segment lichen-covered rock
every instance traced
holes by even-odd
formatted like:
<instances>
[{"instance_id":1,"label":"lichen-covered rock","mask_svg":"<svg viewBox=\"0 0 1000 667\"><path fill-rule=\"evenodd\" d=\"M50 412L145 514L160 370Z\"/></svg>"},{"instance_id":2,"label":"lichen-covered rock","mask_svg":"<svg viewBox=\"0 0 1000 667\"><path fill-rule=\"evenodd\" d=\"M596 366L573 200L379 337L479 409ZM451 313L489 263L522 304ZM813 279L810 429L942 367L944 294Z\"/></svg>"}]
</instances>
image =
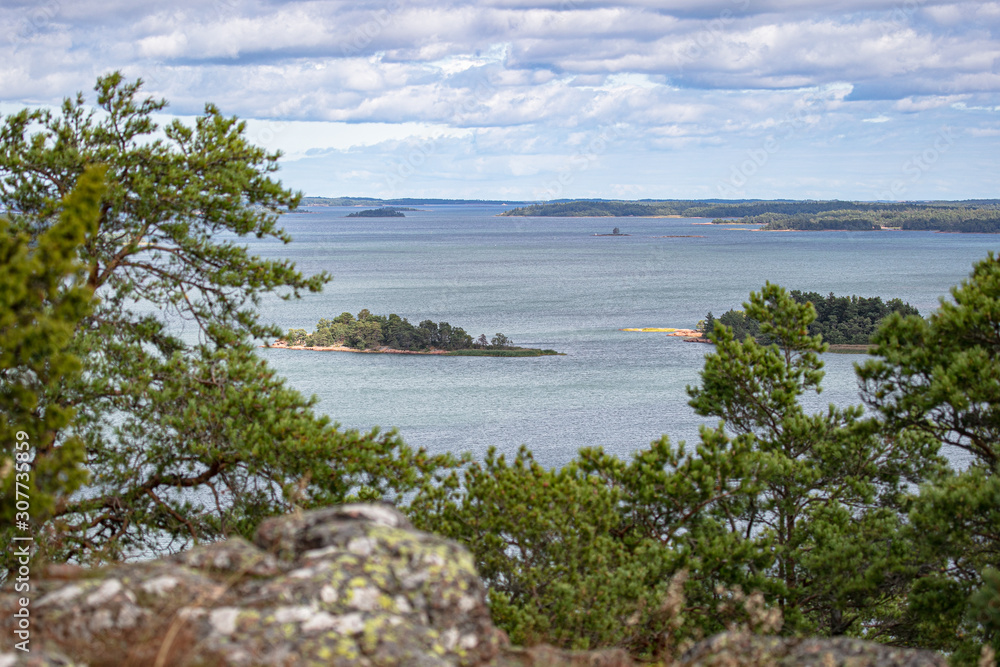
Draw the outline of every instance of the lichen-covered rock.
<instances>
[{"instance_id":1,"label":"lichen-covered rock","mask_svg":"<svg viewBox=\"0 0 1000 667\"><path fill-rule=\"evenodd\" d=\"M404 516L388 505L348 505L273 519L263 523L253 545L240 538L200 547L169 558L90 571L80 570L69 577L31 582L31 653L0 653L0 665L104 665L127 664L220 665L376 665L437 666L490 664L499 654L504 636L492 626L485 602L485 592L468 551L452 541L414 530ZM0 632L10 638L12 614L22 594L0 593Z\"/></svg>"},{"instance_id":2,"label":"lichen-covered rock","mask_svg":"<svg viewBox=\"0 0 1000 667\"><path fill-rule=\"evenodd\" d=\"M686 653L679 662L682 667L947 667L947 660L939 654L929 651L896 648L846 637L825 639L769 637L734 632L720 634L699 643Z\"/></svg>"}]
</instances>

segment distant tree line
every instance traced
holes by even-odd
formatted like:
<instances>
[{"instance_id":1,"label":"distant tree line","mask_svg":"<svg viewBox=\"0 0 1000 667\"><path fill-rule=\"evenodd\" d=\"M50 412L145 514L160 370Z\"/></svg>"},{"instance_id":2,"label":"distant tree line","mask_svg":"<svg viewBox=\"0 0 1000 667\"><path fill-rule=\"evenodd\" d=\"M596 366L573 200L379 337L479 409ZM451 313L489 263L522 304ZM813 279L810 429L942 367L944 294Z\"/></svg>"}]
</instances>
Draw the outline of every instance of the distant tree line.
<instances>
[{"instance_id":1,"label":"distant tree line","mask_svg":"<svg viewBox=\"0 0 1000 667\"><path fill-rule=\"evenodd\" d=\"M681 200L659 201L580 201L539 204L512 209L502 214L508 216L595 217L649 217L675 215L685 217L702 217L722 219L739 218L745 223L762 225L764 230L802 230L806 231L839 230L859 231L878 230L887 227L908 230L924 230L995 233L1000 231L1000 204L995 200L978 200L962 202L891 203L828 201L695 201Z\"/></svg>"},{"instance_id":2,"label":"distant tree line","mask_svg":"<svg viewBox=\"0 0 1000 667\"><path fill-rule=\"evenodd\" d=\"M590 201L579 201L563 202L547 204L538 204L511 209L501 215L508 216L572 217L650 217L670 215L679 215L677 208L670 204L660 203Z\"/></svg>"},{"instance_id":3,"label":"distant tree line","mask_svg":"<svg viewBox=\"0 0 1000 667\"><path fill-rule=\"evenodd\" d=\"M349 312L345 312L331 320L323 318L318 321L315 331L310 333L303 329L290 329L285 340L290 345L319 346L343 346L362 350L386 347L397 350L416 351L439 350L453 351L482 349L497 350L514 349L513 341L501 332L488 339L484 333L475 339L461 327L454 327L448 323L425 320L415 326L406 319L394 314L386 316L373 314L364 308L356 317Z\"/></svg>"},{"instance_id":4,"label":"distant tree line","mask_svg":"<svg viewBox=\"0 0 1000 667\"><path fill-rule=\"evenodd\" d=\"M806 231L842 229L849 230L876 230L887 227L908 230L993 233L1000 232L1000 207L994 204L974 205L933 205L874 208L869 210L841 209L812 213L789 214L770 212L745 218L742 222L762 224L764 230L802 230Z\"/></svg>"},{"instance_id":5,"label":"distant tree line","mask_svg":"<svg viewBox=\"0 0 1000 667\"><path fill-rule=\"evenodd\" d=\"M510 200L480 200L458 199L426 198L408 198L382 199L367 197L338 197L334 198L314 196L302 197L300 204L304 206L367 206L418 205L455 205L472 204L476 205L487 204L507 204Z\"/></svg>"},{"instance_id":6,"label":"distant tree line","mask_svg":"<svg viewBox=\"0 0 1000 667\"><path fill-rule=\"evenodd\" d=\"M502 214L506 216L577 217L649 217L673 215L685 217L739 218L768 214L791 215L806 214L810 215L833 211L866 211L905 209L907 205L829 201L741 201L731 202L715 200L616 201L577 200L573 201L538 204L512 209Z\"/></svg>"},{"instance_id":7,"label":"distant tree line","mask_svg":"<svg viewBox=\"0 0 1000 667\"><path fill-rule=\"evenodd\" d=\"M787 214L767 213L743 218L741 222L752 224L762 224L762 230L768 231L785 230L820 231L846 230L851 231L876 231L881 229L882 225L878 221L883 219L873 212L843 211L833 211L820 214Z\"/></svg>"},{"instance_id":8,"label":"distant tree line","mask_svg":"<svg viewBox=\"0 0 1000 667\"><path fill-rule=\"evenodd\" d=\"M798 304L812 303L817 316L808 326L809 336L821 334L825 342L836 345L863 345L868 344L882 320L894 312L904 316L919 315L918 310L897 298L884 302L880 297L836 296L832 293L825 297L818 293L793 290L789 295ZM761 324L741 310L730 310L717 319L709 312L704 321L704 331L713 332L716 321L732 328L735 340L742 340L749 336L764 344L772 342L761 330Z\"/></svg>"}]
</instances>

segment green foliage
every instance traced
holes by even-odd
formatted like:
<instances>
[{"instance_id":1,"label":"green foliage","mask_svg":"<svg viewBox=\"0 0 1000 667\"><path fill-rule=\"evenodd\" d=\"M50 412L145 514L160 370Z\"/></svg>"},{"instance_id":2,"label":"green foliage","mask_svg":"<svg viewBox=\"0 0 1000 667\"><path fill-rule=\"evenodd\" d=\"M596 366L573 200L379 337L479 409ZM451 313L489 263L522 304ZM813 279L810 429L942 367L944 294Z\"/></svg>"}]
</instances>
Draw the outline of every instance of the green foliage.
<instances>
[{"instance_id":1,"label":"green foliage","mask_svg":"<svg viewBox=\"0 0 1000 667\"><path fill-rule=\"evenodd\" d=\"M808 333L816 309L769 283L744 306L746 316L772 344L765 345L748 336L738 341L732 329L717 320L712 335L716 349L706 357L701 386L688 389L695 412L720 419L717 429L703 428L694 451L672 446L665 438L636 453L629 464L596 449L583 449L575 460L560 470L544 470L524 449L511 464L491 452L484 463L453 474L445 485L423 489L413 504L417 523L468 543L490 587L490 604L498 623L518 642L545 641L568 647L624 646L637 655L670 659L684 642L737 623L777 629L772 612L783 618L786 632L902 638L902 627L918 627L905 611L909 583L928 563L929 552L919 544L919 532L907 525L911 485L940 470L937 443L924 437L883 437L877 422L864 418L861 406L809 414L799 404L803 394L821 390L823 337ZM750 622L750 610L735 603L753 599L763 621ZM681 590L666 584L685 577ZM953 594L943 600L967 599Z\"/></svg>"},{"instance_id":2,"label":"green foliage","mask_svg":"<svg viewBox=\"0 0 1000 667\"><path fill-rule=\"evenodd\" d=\"M314 403L289 388L253 355L258 340L280 336L280 330L260 320L256 307L262 294L274 291L289 299L322 288L329 275L303 276L288 261L267 261L250 255L239 239L245 235L291 241L278 224L280 212L295 207L300 197L271 178L280 156L249 144L242 121L225 117L211 104L189 125L177 120L160 129L152 118L167 102L140 97L141 81L130 83L117 72L100 78L96 87L100 114L86 107L82 93L56 110L21 111L4 118L0 130L0 203L10 211L12 235L39 245L54 226L66 195L89 165L105 164L107 186L96 223L79 240L79 259L85 268L87 287L101 300L76 328L71 348L84 364L81 377L64 383L59 395L47 394L38 412L55 415L75 405L75 424L59 423L52 438L69 443L74 435L85 444L89 486L53 509L45 546L55 558L100 559L155 552L234 534L248 534L263 517L292 509L362 497L399 498L451 457L431 457L406 447L394 433L342 431L311 411Z\"/></svg>"},{"instance_id":3,"label":"green foliage","mask_svg":"<svg viewBox=\"0 0 1000 667\"><path fill-rule=\"evenodd\" d=\"M79 376L82 364L69 349L76 326L90 312L92 292L86 285L86 275L76 257L79 246L96 225L99 203L104 189L101 169L93 168L80 177L74 190L66 197L59 220L33 241L26 232L14 232L6 219L0 218L0 444L0 490L5 500L0 506L4 538L9 542L16 521L29 523L31 536L62 507L85 480L83 443L77 438L56 438L71 421L75 410L60 402L66 383ZM6 549L0 568L4 573L16 565L12 549ZM16 501L22 500L29 509L20 513Z\"/></svg>"},{"instance_id":4,"label":"green foliage","mask_svg":"<svg viewBox=\"0 0 1000 667\"><path fill-rule=\"evenodd\" d=\"M578 201L537 204L511 209L504 212L502 216L584 217L649 217L671 215L677 214L677 209L667 203L635 202L605 201L584 201Z\"/></svg>"},{"instance_id":5,"label":"green foliage","mask_svg":"<svg viewBox=\"0 0 1000 667\"><path fill-rule=\"evenodd\" d=\"M368 209L351 213L346 216L350 218L357 217L385 218L386 217L406 217L402 210L415 210L407 208L403 209L390 207L382 207L384 208L372 209Z\"/></svg>"},{"instance_id":6,"label":"green foliage","mask_svg":"<svg viewBox=\"0 0 1000 667\"><path fill-rule=\"evenodd\" d=\"M794 289L789 295L799 304L811 302L817 315L808 326L808 333L813 336L822 335L824 342L836 345L864 345L869 343L877 327L886 317L895 312L905 315L919 315L918 310L896 298L884 303L880 297L837 297L831 293L825 297L815 292L803 292ZM760 323L741 310L729 310L717 320L731 328L737 341L749 336L762 343L770 343L770 339L761 332ZM713 329L706 327L706 332Z\"/></svg>"},{"instance_id":7,"label":"green foliage","mask_svg":"<svg viewBox=\"0 0 1000 667\"><path fill-rule=\"evenodd\" d=\"M713 222L726 223L738 217L742 223L761 224L765 230L835 230L868 231L889 227L911 230L932 230L962 232L1000 232L1000 204L995 200L893 204L834 201L742 201L696 200L590 201L585 200L531 205L508 210L501 215L515 216L597 217L662 216L702 217L719 218Z\"/></svg>"},{"instance_id":8,"label":"green foliage","mask_svg":"<svg viewBox=\"0 0 1000 667\"><path fill-rule=\"evenodd\" d=\"M496 334L488 343L483 334L477 342L461 327L455 327L446 322L421 321L416 327L396 314L385 316L372 315L368 310L362 310L357 317L345 312L333 320L320 319L313 334L300 329L290 329L285 339L291 345L320 346L343 346L362 350L383 347L394 350L413 351L441 350L464 356L539 356L543 354L557 354L552 350L543 351L526 348L516 348L508 337L501 333Z\"/></svg>"},{"instance_id":9,"label":"green foliage","mask_svg":"<svg viewBox=\"0 0 1000 667\"><path fill-rule=\"evenodd\" d=\"M630 201L579 200L575 201L537 204L512 209L502 214L508 216L603 217L645 217L675 215L687 217L737 218L767 214L776 214L785 216L799 214L818 214L836 210L859 211L889 210L904 209L902 205L833 201L792 201L782 200L770 201L748 200L741 201L721 200L652 200Z\"/></svg>"},{"instance_id":10,"label":"green foliage","mask_svg":"<svg viewBox=\"0 0 1000 667\"><path fill-rule=\"evenodd\" d=\"M877 220L885 220L877 211L860 212L853 210L838 210L812 214L803 213L791 214L773 213L769 212L743 218L741 222L749 224L760 224L763 231L789 230L810 231L873 231L882 229Z\"/></svg>"},{"instance_id":11,"label":"green foliage","mask_svg":"<svg viewBox=\"0 0 1000 667\"><path fill-rule=\"evenodd\" d=\"M704 336L714 331L716 319L710 311L706 314L706 318L698 323L698 329Z\"/></svg>"},{"instance_id":12,"label":"green foliage","mask_svg":"<svg viewBox=\"0 0 1000 667\"><path fill-rule=\"evenodd\" d=\"M491 347L501 349L513 346L513 341L508 338L507 336L501 333L496 333L490 340Z\"/></svg>"},{"instance_id":13,"label":"green foliage","mask_svg":"<svg viewBox=\"0 0 1000 667\"><path fill-rule=\"evenodd\" d=\"M543 640L579 648L616 643L626 626L644 573L620 570L627 557L624 547L610 536L616 525L617 492L572 466L556 471L544 470L523 447L511 464L491 449L483 463L470 465L459 484L457 476L445 487L428 490L415 503L422 525L463 541L476 554L478 570L490 589L490 603L495 622L507 629L515 643L530 645ZM605 579L613 572L614 582Z\"/></svg>"},{"instance_id":14,"label":"green foliage","mask_svg":"<svg viewBox=\"0 0 1000 667\"><path fill-rule=\"evenodd\" d=\"M757 320L747 316L745 312L740 310L730 310L714 321L711 329L706 327L706 332L711 334L714 330L716 322L730 328L736 340L742 340L749 336L754 339L761 339L760 324Z\"/></svg>"},{"instance_id":15,"label":"green foliage","mask_svg":"<svg viewBox=\"0 0 1000 667\"><path fill-rule=\"evenodd\" d=\"M916 586L908 613L915 622L939 628L927 644L962 655L965 662L973 663L979 644L996 641L1000 626L987 608L996 601L992 594L1000 557L1000 448L997 444L1000 433L1000 261L992 253L974 266L970 279L963 281L928 319L895 314L886 321L873 341L875 358L858 368L864 401L882 416L885 431L944 445L969 460L966 469L940 474L922 487L911 512L911 520L938 567ZM974 615L965 614L972 606L978 610ZM975 604L969 601L976 590Z\"/></svg>"},{"instance_id":16,"label":"green foliage","mask_svg":"<svg viewBox=\"0 0 1000 667\"><path fill-rule=\"evenodd\" d=\"M516 644L544 641L569 648L591 648L610 645L626 646L636 655L673 656L685 641L719 631L729 623L745 620L742 607L707 615L696 610L719 607L732 593L715 585L728 577L747 584L745 565L760 561L761 556L746 549L703 509L736 491L748 476L739 448L718 432L706 432L705 441L692 456L664 438L636 454L629 465L599 449L582 450L576 460L560 470L546 470L523 448L511 463L491 450L484 461L452 475L444 485L424 489L411 506L416 524L465 542L474 553L479 570L490 589L489 601L495 622L506 630Z\"/></svg>"},{"instance_id":17,"label":"green foliage","mask_svg":"<svg viewBox=\"0 0 1000 667\"><path fill-rule=\"evenodd\" d=\"M741 222L764 225L763 230L802 230L809 231L832 230L846 230L859 231L876 230L886 227L908 230L931 230L957 232L1000 232L1000 207L994 204L970 205L953 203L949 205L936 204L926 205L869 205L865 207L851 207L841 206L836 209L812 212L782 213L770 211L744 218Z\"/></svg>"},{"instance_id":18,"label":"green foliage","mask_svg":"<svg viewBox=\"0 0 1000 667\"><path fill-rule=\"evenodd\" d=\"M1000 459L1000 345L1000 261L992 254L977 263L970 278L951 290L953 301L942 301L940 308L926 320L913 316L893 316L886 322L873 342L876 359L859 368L866 402L879 411L891 426L901 429L916 429L950 446L963 450L973 457L976 463L995 470Z\"/></svg>"},{"instance_id":19,"label":"green foliage","mask_svg":"<svg viewBox=\"0 0 1000 667\"><path fill-rule=\"evenodd\" d=\"M817 313L816 320L808 326L810 335L822 334L824 341L830 344L844 344L863 345L869 343L879 324L892 313L919 316L918 310L897 298L883 302L880 297L838 297L831 293L825 297L815 292L802 292L795 290L789 293L799 303L811 302Z\"/></svg>"},{"instance_id":20,"label":"green foliage","mask_svg":"<svg viewBox=\"0 0 1000 667\"><path fill-rule=\"evenodd\" d=\"M755 485L752 492L726 502L725 514L731 518L731 528L774 555L765 570L768 590L782 609L789 629L838 635L871 621L868 614L877 601L899 593L897 583L911 568L908 544L901 532L903 491L907 480L919 479L937 461L934 447L919 440L878 438L875 424L862 418L861 407L840 409L831 405L825 413L807 415L798 400L806 392L819 391L823 373L819 354L827 348L821 336L808 334L816 311L810 303L799 303L782 288L768 284L745 305L746 316L759 322L761 334L775 342L766 346L749 337L737 341L732 330L719 322L712 337L717 349L706 357L701 388L689 388L692 406L698 414L719 417L725 430L747 439L754 453Z\"/></svg>"},{"instance_id":21,"label":"green foliage","mask_svg":"<svg viewBox=\"0 0 1000 667\"><path fill-rule=\"evenodd\" d=\"M984 640L990 643L995 652L1000 652L1000 571L993 568L985 568L982 573L983 584L970 599L969 615L971 620L984 630Z\"/></svg>"}]
</instances>

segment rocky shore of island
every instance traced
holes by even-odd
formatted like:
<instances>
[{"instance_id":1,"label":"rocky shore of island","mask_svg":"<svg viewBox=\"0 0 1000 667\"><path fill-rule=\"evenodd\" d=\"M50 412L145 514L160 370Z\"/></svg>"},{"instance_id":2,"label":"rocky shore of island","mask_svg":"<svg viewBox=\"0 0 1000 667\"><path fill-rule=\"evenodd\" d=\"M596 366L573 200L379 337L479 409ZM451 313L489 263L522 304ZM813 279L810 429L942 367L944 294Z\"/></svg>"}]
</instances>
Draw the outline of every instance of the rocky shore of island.
<instances>
[{"instance_id":1,"label":"rocky shore of island","mask_svg":"<svg viewBox=\"0 0 1000 667\"><path fill-rule=\"evenodd\" d=\"M397 354L420 355L447 355L450 351L437 349L429 350L403 350L386 347L380 347L368 349L362 349L339 345L326 346L291 345L287 341L282 339L260 347L271 349L305 350L310 351L335 352L345 352L375 354Z\"/></svg>"},{"instance_id":2,"label":"rocky shore of island","mask_svg":"<svg viewBox=\"0 0 1000 667\"><path fill-rule=\"evenodd\" d=\"M664 333L666 336L683 338L685 342L710 343L707 337L705 337L701 331L696 329L646 327L644 328L624 328L620 330L622 331L652 333Z\"/></svg>"}]
</instances>

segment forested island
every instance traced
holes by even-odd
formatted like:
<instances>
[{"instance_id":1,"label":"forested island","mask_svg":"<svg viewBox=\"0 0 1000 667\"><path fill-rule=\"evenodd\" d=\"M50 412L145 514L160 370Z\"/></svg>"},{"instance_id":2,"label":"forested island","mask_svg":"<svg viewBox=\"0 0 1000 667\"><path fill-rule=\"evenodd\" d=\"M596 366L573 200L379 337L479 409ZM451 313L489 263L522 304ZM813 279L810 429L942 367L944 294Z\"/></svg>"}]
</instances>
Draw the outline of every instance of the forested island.
<instances>
[{"instance_id":1,"label":"forested island","mask_svg":"<svg viewBox=\"0 0 1000 667\"><path fill-rule=\"evenodd\" d=\"M415 211L418 209L403 207L384 207L376 209L366 209L361 211L349 213L346 217L350 218L361 217L381 218L388 217L405 217L403 211Z\"/></svg>"},{"instance_id":2,"label":"forested island","mask_svg":"<svg viewBox=\"0 0 1000 667\"><path fill-rule=\"evenodd\" d=\"M271 347L299 347L311 349L397 353L442 354L461 356L532 357L560 354L554 350L517 347L510 338L499 332L489 339L483 334L475 339L461 327L454 327L448 323L425 320L415 326L397 314L375 315L364 308L356 317L349 312L345 312L331 320L323 318L318 321L315 331L310 333L303 329L290 329L285 337Z\"/></svg>"},{"instance_id":3,"label":"forested island","mask_svg":"<svg viewBox=\"0 0 1000 667\"><path fill-rule=\"evenodd\" d=\"M880 297L836 296L831 292L827 297L818 293L793 290L788 293L794 301L801 304L812 302L817 317L808 325L808 335L813 336L819 334L836 350L836 346L868 346L878 326L892 313L898 313L903 316L920 315L917 309L897 298L884 302ZM703 322L703 331L712 332L715 321L732 328L735 340L742 340L749 335L759 343L768 344L772 342L771 337L761 332L760 323L741 310L728 310L716 320L710 311Z\"/></svg>"},{"instance_id":4,"label":"forested island","mask_svg":"<svg viewBox=\"0 0 1000 667\"><path fill-rule=\"evenodd\" d=\"M713 218L715 223L740 223L761 225L761 231L795 230L800 231L869 231L885 229L978 233L1000 233L1000 200L984 200L892 203L831 201L793 201L653 200L631 201L580 200L539 204L512 209L500 215L507 216L570 217L698 217Z\"/></svg>"}]
</instances>

